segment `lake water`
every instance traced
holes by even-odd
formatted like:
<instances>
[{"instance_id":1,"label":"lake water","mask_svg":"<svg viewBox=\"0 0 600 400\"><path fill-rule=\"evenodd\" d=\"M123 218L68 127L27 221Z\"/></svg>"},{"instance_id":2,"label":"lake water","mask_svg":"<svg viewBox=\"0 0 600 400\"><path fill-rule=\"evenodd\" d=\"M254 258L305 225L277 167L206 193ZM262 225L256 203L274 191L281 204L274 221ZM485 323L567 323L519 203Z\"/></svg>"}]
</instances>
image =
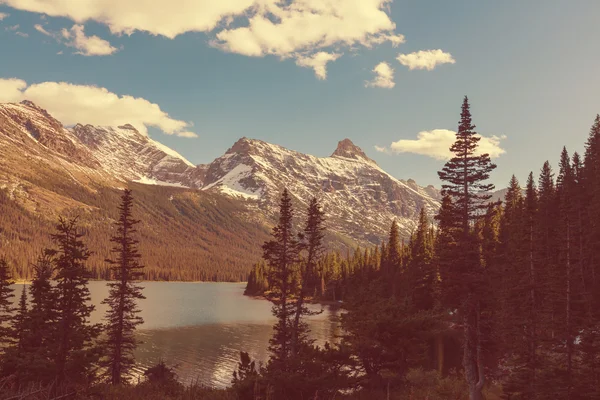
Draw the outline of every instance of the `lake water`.
<instances>
[{"instance_id":1,"label":"lake water","mask_svg":"<svg viewBox=\"0 0 600 400\"><path fill-rule=\"evenodd\" d=\"M238 361L240 351L247 351L256 362L265 362L268 357L267 346L271 336L274 319L271 314L271 305L268 301L242 296L246 284L240 283L143 282L145 299L140 302L141 315L145 322L138 329L138 337L144 342L138 346L135 355L137 361L136 372L140 373L160 360L175 368L181 381L187 384L198 382L215 387L229 386ZM309 318L312 337L320 344L334 339L338 333L335 313L326 308L323 313ZM106 282L89 282L92 301L97 307L92 316L92 322L101 322L106 308L101 302L108 294ZM23 285L15 285L15 301L19 296Z\"/></svg>"}]
</instances>

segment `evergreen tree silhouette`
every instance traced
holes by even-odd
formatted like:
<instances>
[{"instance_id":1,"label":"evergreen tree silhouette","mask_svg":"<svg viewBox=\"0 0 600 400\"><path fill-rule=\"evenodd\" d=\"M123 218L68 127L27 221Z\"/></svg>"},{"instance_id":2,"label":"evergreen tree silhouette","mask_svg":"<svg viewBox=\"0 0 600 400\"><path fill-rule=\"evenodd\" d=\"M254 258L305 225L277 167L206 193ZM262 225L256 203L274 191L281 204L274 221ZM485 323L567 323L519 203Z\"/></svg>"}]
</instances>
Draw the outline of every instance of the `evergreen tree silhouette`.
<instances>
[{"instance_id":1,"label":"evergreen tree silhouette","mask_svg":"<svg viewBox=\"0 0 600 400\"><path fill-rule=\"evenodd\" d=\"M144 322L138 315L140 311L137 305L137 301L145 298L142 294L142 287L136 283L143 275L143 267L139 262L141 256L137 248L138 240L134 238L136 231L135 226L139 221L132 217L133 198L130 190L124 189L119 208L119 219L115 222L116 228L116 234L110 239L114 246L112 251L115 256L114 260L108 259L114 281L107 284L110 289L108 298L102 302L108 306L105 317L106 323L105 331L107 337L101 342L107 354L101 365L106 368L105 376L114 386L126 382L128 377L135 362L133 355L137 342L135 338L135 328Z\"/></svg>"}]
</instances>

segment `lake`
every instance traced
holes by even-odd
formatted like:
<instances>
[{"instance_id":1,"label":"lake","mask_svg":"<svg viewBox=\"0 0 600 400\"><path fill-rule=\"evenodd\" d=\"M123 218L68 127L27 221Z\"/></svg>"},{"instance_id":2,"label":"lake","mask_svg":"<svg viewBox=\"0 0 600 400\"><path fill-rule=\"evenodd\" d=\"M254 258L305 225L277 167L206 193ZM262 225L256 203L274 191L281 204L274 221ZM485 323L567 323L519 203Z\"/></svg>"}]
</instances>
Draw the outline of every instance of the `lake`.
<instances>
[{"instance_id":1,"label":"lake","mask_svg":"<svg viewBox=\"0 0 600 400\"><path fill-rule=\"evenodd\" d=\"M135 353L137 363L136 372L140 374L148 367L154 365L161 359L168 365L174 367L181 381L186 384L197 382L219 388L230 385L233 372L237 366L240 351L246 351L257 363L266 361L268 357L267 346L272 333L272 326L275 320L271 314L271 304L265 300L252 298L243 295L245 283L143 282L145 300L140 301L141 315L145 322L138 329L138 337L143 343L139 345ZM323 313L309 318L312 335L319 345L333 340L338 333L335 312L325 308ZM101 322L106 308L101 302L108 294L107 282L94 281L89 283L92 301L97 306L92 316L92 322ZM22 285L15 285L15 302L21 293Z\"/></svg>"}]
</instances>

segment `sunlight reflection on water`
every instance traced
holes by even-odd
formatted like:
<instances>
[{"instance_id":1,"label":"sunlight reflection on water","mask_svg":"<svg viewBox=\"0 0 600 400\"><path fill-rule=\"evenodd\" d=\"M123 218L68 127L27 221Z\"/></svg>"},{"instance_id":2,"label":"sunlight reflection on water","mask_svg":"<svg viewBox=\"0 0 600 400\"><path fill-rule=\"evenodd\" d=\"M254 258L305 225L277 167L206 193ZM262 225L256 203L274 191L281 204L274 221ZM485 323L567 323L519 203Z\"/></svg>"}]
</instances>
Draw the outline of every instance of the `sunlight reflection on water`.
<instances>
[{"instance_id":1,"label":"sunlight reflection on water","mask_svg":"<svg viewBox=\"0 0 600 400\"><path fill-rule=\"evenodd\" d=\"M140 302L141 315L145 322L138 329L138 337L142 342L136 350L136 372L141 375L145 369L155 364L162 359L168 365L174 367L181 381L187 384L198 382L209 386L222 387L230 385L233 372L237 365L240 351L246 351L257 363L266 361L268 357L267 348L274 320L271 314L271 305L267 301L243 296L244 284L218 283L143 282L145 299ZM338 331L334 313L326 309L323 313L310 318L309 324L314 338L318 344L333 340ZM100 322L107 307L99 303L109 294L105 282L90 282L89 286L93 303L97 309L92 315L92 322ZM21 291L22 285L16 285L16 300Z\"/></svg>"}]
</instances>

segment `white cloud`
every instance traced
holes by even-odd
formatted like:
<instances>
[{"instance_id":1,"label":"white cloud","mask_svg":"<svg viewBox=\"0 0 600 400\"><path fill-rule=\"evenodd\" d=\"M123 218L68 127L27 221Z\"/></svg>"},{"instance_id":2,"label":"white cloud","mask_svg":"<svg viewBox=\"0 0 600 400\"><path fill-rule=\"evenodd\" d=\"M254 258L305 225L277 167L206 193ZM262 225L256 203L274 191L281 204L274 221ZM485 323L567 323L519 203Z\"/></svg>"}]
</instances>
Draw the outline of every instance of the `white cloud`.
<instances>
[{"instance_id":1,"label":"white cloud","mask_svg":"<svg viewBox=\"0 0 600 400\"><path fill-rule=\"evenodd\" d=\"M407 54L399 54L397 59L402 65L406 66L411 70L419 69L431 71L438 65L447 63L454 64L456 61L450 53L446 53L439 49L435 50L423 50Z\"/></svg>"},{"instance_id":2,"label":"white cloud","mask_svg":"<svg viewBox=\"0 0 600 400\"><path fill-rule=\"evenodd\" d=\"M334 46L347 46L362 45L368 47L388 41L396 45L404 41L404 37L394 33L396 26L384 9L391 0L298 0L287 2L273 0L264 2L257 12L249 18L246 26L224 29L217 33L214 45L224 50L249 56L262 56L270 54L286 57L292 56L296 52L320 50Z\"/></svg>"},{"instance_id":3,"label":"white cloud","mask_svg":"<svg viewBox=\"0 0 600 400\"><path fill-rule=\"evenodd\" d=\"M35 24L34 26L35 30L36 30L41 33L47 36L53 36L53 34L48 31L40 24Z\"/></svg>"},{"instance_id":4,"label":"white cloud","mask_svg":"<svg viewBox=\"0 0 600 400\"><path fill-rule=\"evenodd\" d=\"M60 33L65 40L65 45L72 47L78 50L75 54L80 54L86 56L97 56L110 55L119 50L112 46L109 42L94 35L90 36L86 36L84 30L84 26L76 24L69 30L63 28Z\"/></svg>"},{"instance_id":5,"label":"white cloud","mask_svg":"<svg viewBox=\"0 0 600 400\"><path fill-rule=\"evenodd\" d=\"M13 78L9 79L0 79L0 102L17 102L23 99L23 95L22 91L27 87L27 83L22 80Z\"/></svg>"},{"instance_id":6,"label":"white cloud","mask_svg":"<svg viewBox=\"0 0 600 400\"><path fill-rule=\"evenodd\" d=\"M25 38L28 38L29 36L29 34L23 32L17 31L16 30L15 35Z\"/></svg>"},{"instance_id":7,"label":"white cloud","mask_svg":"<svg viewBox=\"0 0 600 400\"><path fill-rule=\"evenodd\" d=\"M392 143L389 148L376 146L376 150L382 152L405 153L411 153L425 155L440 160L449 160L453 155L450 148L456 139L456 132L444 129L436 129L431 131L423 131L418 133L416 140L400 140ZM476 154L489 154L491 158L496 158L505 153L501 146L501 140L507 139L505 135L499 136L492 136L486 137L479 135L480 139Z\"/></svg>"},{"instance_id":8,"label":"white cloud","mask_svg":"<svg viewBox=\"0 0 600 400\"><path fill-rule=\"evenodd\" d=\"M92 20L105 24L109 27L112 33L119 34L130 34L136 31L141 31L172 38L187 32L207 32L212 30L225 18L229 16L241 16L251 9L265 3L275 3L279 0L126 0L87 0L83 1L75 0L0 0L0 4L5 4L16 9L44 14L55 17L66 17L79 24Z\"/></svg>"},{"instance_id":9,"label":"white cloud","mask_svg":"<svg viewBox=\"0 0 600 400\"><path fill-rule=\"evenodd\" d=\"M321 80L325 80L327 76L327 68L326 70L327 63L337 60L342 55L337 53L318 52L318 53L308 56L303 56L301 55L297 56L296 63L298 66L312 68L314 69L316 77Z\"/></svg>"},{"instance_id":10,"label":"white cloud","mask_svg":"<svg viewBox=\"0 0 600 400\"><path fill-rule=\"evenodd\" d=\"M103 88L95 86L79 85L63 82L46 82L28 85L25 81L17 79L0 79L0 102L15 102L27 99L46 109L56 118L67 125L72 125L78 123L87 123L95 125L114 126L130 123L146 136L148 127L156 127L166 134L188 137L198 136L189 130L192 125L184 121L173 119L156 104L145 99L124 95L120 96Z\"/></svg>"},{"instance_id":11,"label":"white cloud","mask_svg":"<svg viewBox=\"0 0 600 400\"><path fill-rule=\"evenodd\" d=\"M33 26L37 31L47 36L55 38L59 42L69 47L75 48L77 51L74 53L86 56L101 56L113 54L119 50L114 47L107 41L95 35L89 36L85 36L84 26L76 24L70 29L63 28L60 32L51 32L45 29L43 25L37 24Z\"/></svg>"},{"instance_id":12,"label":"white cloud","mask_svg":"<svg viewBox=\"0 0 600 400\"><path fill-rule=\"evenodd\" d=\"M374 147L376 151L381 152L387 154L391 153L390 152L388 148L376 145Z\"/></svg>"},{"instance_id":13,"label":"white cloud","mask_svg":"<svg viewBox=\"0 0 600 400\"><path fill-rule=\"evenodd\" d=\"M386 88L390 89L395 86L394 77L394 70L389 64L385 62L381 62L371 71L375 73L375 77L370 81L366 81L365 84L366 87L373 87Z\"/></svg>"},{"instance_id":14,"label":"white cloud","mask_svg":"<svg viewBox=\"0 0 600 400\"><path fill-rule=\"evenodd\" d=\"M392 0L174 0L88 0L84 1L62 0L47 1L43 0L0 0L0 4L5 4L13 8L55 16L67 17L79 24L93 20L107 25L113 34L129 34L140 31L172 38L187 32L211 32L214 37L210 44L225 51L250 56L274 55L283 58L295 58L299 65L314 68L319 79L326 73L324 60L318 58L320 53L337 54L344 48L353 48L358 45L369 47L387 42L395 46L404 42L404 36L395 32L396 26L389 16L389 6Z\"/></svg>"},{"instance_id":15,"label":"white cloud","mask_svg":"<svg viewBox=\"0 0 600 400\"><path fill-rule=\"evenodd\" d=\"M9 14L1 12L0 13L0 21L1 21L8 17L9 15Z\"/></svg>"}]
</instances>

